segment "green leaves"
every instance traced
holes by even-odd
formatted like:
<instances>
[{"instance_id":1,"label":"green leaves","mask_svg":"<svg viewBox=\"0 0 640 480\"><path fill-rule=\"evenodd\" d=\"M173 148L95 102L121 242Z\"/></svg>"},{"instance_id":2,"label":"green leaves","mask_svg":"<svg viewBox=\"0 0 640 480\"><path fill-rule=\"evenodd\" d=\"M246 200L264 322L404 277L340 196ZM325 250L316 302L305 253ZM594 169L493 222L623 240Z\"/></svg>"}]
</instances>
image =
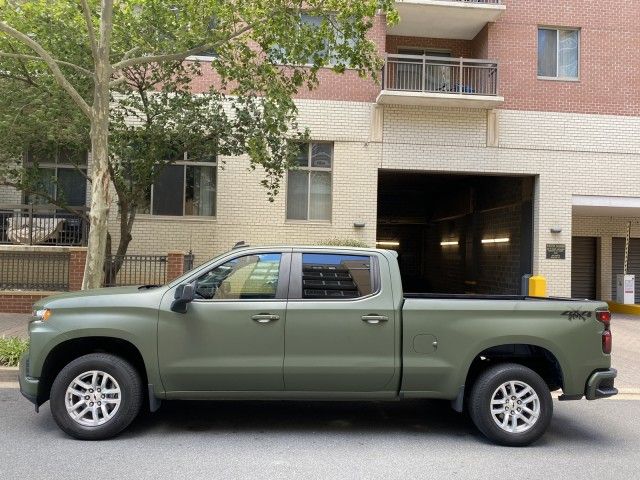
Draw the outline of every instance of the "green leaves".
<instances>
[{"instance_id":1,"label":"green leaves","mask_svg":"<svg viewBox=\"0 0 640 480\"><path fill-rule=\"evenodd\" d=\"M217 156L221 159L247 154L252 169L260 168L269 201L280 192L282 178L295 156L298 141L303 141L311 134L297 126L294 96L302 89L316 87L318 70L326 67L340 73L351 67L364 76L375 75L381 66L376 46L369 38L377 13L386 14L389 22L397 20L393 0L184 0L119 0L115 2L108 60L112 67L110 129L93 135L109 135L109 162L111 179L117 191L121 214L135 214L136 206L143 203L157 175L185 149L193 159ZM22 164L22 153L27 146L63 145L78 149L89 149L91 122L69 98L69 88L62 89L45 62L29 57L37 54L29 46L5 33L0 33L0 166L0 181L33 188L33 177ZM66 79L89 107L96 101L95 80L85 72L97 72L88 27L99 37L101 29L101 6L106 0L0 0L0 20L38 42L57 62ZM199 95L192 95L194 83L206 73L212 89ZM193 55L212 55L210 65L191 59Z\"/></svg>"}]
</instances>

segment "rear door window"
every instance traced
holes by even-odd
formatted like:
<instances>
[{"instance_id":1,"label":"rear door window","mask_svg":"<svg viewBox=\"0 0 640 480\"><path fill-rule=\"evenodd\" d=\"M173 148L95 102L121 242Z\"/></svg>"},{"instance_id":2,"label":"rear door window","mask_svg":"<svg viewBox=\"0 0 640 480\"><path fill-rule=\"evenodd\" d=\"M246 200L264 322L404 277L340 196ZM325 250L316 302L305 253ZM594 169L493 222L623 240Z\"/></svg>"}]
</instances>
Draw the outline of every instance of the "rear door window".
<instances>
[{"instance_id":1,"label":"rear door window","mask_svg":"<svg viewBox=\"0 0 640 480\"><path fill-rule=\"evenodd\" d=\"M367 296L375 292L374 277L372 267L372 257L365 255L360 255L313 253L303 253L302 258L302 299L352 299Z\"/></svg>"}]
</instances>

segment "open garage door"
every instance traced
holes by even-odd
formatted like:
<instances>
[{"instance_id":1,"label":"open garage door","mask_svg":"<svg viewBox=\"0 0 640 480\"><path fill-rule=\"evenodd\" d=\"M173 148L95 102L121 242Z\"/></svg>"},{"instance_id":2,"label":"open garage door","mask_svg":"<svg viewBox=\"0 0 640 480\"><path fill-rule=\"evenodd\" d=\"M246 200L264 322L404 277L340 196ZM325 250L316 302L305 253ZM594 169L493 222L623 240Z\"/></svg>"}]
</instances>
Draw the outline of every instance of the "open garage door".
<instances>
[{"instance_id":1,"label":"open garage door","mask_svg":"<svg viewBox=\"0 0 640 480\"><path fill-rule=\"evenodd\" d=\"M379 173L377 239L381 246L393 244L398 251L404 290L409 292L501 294L520 294L522 274L531 273L532 262L533 210L532 206L534 177L440 174L426 172L381 170Z\"/></svg>"},{"instance_id":2,"label":"open garage door","mask_svg":"<svg viewBox=\"0 0 640 480\"><path fill-rule=\"evenodd\" d=\"M630 239L627 273L636 275L635 290L635 303L640 305L640 239L636 238ZM612 239L612 298L616 299L616 285L617 275L623 273L624 267L625 243L625 238L619 238L617 237Z\"/></svg>"},{"instance_id":3,"label":"open garage door","mask_svg":"<svg viewBox=\"0 0 640 480\"><path fill-rule=\"evenodd\" d=\"M597 237L572 237L571 262L571 295L573 298L590 299L597 299L597 266L599 262L597 260Z\"/></svg>"}]
</instances>

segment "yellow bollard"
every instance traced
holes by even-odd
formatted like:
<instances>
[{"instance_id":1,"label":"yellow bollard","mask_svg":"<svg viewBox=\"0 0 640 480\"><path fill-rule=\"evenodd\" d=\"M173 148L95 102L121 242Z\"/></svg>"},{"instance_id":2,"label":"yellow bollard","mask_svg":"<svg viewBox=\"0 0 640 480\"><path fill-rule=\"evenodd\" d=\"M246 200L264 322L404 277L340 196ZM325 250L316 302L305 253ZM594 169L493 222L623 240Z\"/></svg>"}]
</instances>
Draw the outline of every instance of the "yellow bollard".
<instances>
[{"instance_id":1,"label":"yellow bollard","mask_svg":"<svg viewBox=\"0 0 640 480\"><path fill-rule=\"evenodd\" d=\"M547 285L546 278L539 275L529 277L529 296L538 297L547 297Z\"/></svg>"}]
</instances>

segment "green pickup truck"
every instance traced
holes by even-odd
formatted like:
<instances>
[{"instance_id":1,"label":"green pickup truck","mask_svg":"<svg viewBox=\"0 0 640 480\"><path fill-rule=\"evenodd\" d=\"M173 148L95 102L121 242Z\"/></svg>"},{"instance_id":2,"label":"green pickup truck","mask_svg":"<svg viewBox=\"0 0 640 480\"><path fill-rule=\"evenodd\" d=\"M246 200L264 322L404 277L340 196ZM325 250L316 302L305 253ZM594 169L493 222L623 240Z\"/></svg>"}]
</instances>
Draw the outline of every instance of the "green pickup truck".
<instances>
[{"instance_id":1,"label":"green pickup truck","mask_svg":"<svg viewBox=\"0 0 640 480\"><path fill-rule=\"evenodd\" d=\"M582 300L500 296L404 294L395 252L377 249L310 247L246 247L227 252L166 285L112 288L57 295L37 302L29 328L30 349L21 360L19 380L22 393L38 407L49 399L53 417L63 431L79 439L104 439L118 434L131 423L144 405L154 412L163 400L323 400L386 401L408 399L445 399L460 413L466 409L478 429L495 443L524 446L541 437L551 421L553 405L550 391L562 390L559 400L596 399L615 395L614 380L617 372L611 368L610 314L605 303Z\"/></svg>"}]
</instances>

